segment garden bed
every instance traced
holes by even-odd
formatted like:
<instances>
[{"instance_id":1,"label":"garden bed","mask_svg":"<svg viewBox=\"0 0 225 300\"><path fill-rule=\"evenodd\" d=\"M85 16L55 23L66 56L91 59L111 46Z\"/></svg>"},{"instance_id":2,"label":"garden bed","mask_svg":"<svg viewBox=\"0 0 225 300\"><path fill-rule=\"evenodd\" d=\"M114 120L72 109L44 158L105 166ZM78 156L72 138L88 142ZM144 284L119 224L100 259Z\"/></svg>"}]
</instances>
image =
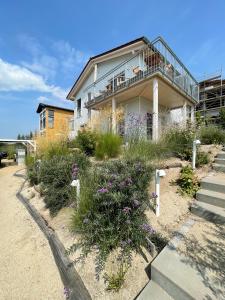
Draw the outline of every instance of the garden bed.
<instances>
[{"instance_id":1,"label":"garden bed","mask_svg":"<svg viewBox=\"0 0 225 300\"><path fill-rule=\"evenodd\" d=\"M53 145L41 155L41 163L34 160L28 161L28 177L31 183L36 184L41 182L43 197L40 197L38 190L27 186L24 192L46 221L47 225L55 231L64 245L69 251L71 260L78 260L84 257L85 263L77 262L75 267L93 299L133 299L141 290L149 280L147 273L150 264L154 257L150 255L153 241L159 251L189 217L189 208L193 201L192 197L184 195L195 195L199 185L196 175L201 179L211 171L211 164L215 156L221 147L213 146L203 146L198 150L197 161L198 166L208 164L194 172L190 165L193 137L188 130L175 130L170 133L167 141L162 141L158 143L151 143L147 141L132 143L122 151L116 145L117 153L111 153L110 141L114 141L114 135L104 135L105 144L99 148L99 155L95 155L95 159L87 157L84 153L93 155L93 145L86 144L89 139L82 137L82 152L71 153L66 146ZM153 208L157 195L151 193L155 191L154 180L150 181L151 175L154 175L155 168L162 168L166 170L166 176L161 179L160 204L160 214L157 218ZM80 199L76 199L76 191L70 184L72 180L80 179L81 185ZM98 138L95 147L100 146ZM96 275L100 275L100 279L96 280ZM210 156L200 152L208 152ZM174 155L183 159L173 158Z\"/></svg>"},{"instance_id":2,"label":"garden bed","mask_svg":"<svg viewBox=\"0 0 225 300\"><path fill-rule=\"evenodd\" d=\"M77 263L75 267L82 279L86 287L90 293L93 299L132 299L136 296L149 280L149 279L145 270L153 258L149 253L145 252L148 259L147 263L141 255L134 254L131 268L128 271L126 275L126 279L124 284L118 293L114 293L106 291L106 286L102 277L101 276L99 282L95 278L95 254L89 254L86 260L85 264ZM147 217L149 222L157 232L162 234L165 238L170 239L173 235L175 231L179 229L181 225L189 217L189 208L192 202L192 198L181 196L177 191L177 187L172 183L178 178L181 167L169 168L166 171L166 177L161 179L161 196L160 200L161 204L160 211L160 216L157 218L153 210L147 210ZM46 209L43 199L37 191L27 185L24 194L26 196L28 190L33 192L35 196L30 199L31 204L35 206L51 228L53 228L66 248L70 247L74 242L74 235L69 231L70 221L74 212L73 207L62 208L55 217L51 217L48 209ZM107 263L106 271L114 273L115 269L116 253L113 253L110 257L110 263ZM165 165L175 164L173 162L185 164L181 161L176 159L171 159L165 161ZM154 180L149 187L149 192L154 191ZM71 256L73 260L79 257L79 251L76 254Z\"/></svg>"}]
</instances>

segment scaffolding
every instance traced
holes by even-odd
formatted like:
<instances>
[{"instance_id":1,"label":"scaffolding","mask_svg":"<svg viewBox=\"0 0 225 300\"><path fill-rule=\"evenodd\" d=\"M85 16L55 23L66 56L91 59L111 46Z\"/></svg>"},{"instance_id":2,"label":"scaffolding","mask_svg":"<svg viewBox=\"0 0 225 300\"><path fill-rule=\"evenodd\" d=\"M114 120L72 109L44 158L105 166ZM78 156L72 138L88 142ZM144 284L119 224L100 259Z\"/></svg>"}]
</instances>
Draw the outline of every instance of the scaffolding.
<instances>
[{"instance_id":1,"label":"scaffolding","mask_svg":"<svg viewBox=\"0 0 225 300\"><path fill-rule=\"evenodd\" d=\"M196 111L200 113L200 114L203 119L216 124L220 122L219 111L220 113L221 108L225 108L225 79L223 79L222 74L222 68L221 70L215 73L210 75L206 75L199 80L199 102L196 107Z\"/></svg>"}]
</instances>

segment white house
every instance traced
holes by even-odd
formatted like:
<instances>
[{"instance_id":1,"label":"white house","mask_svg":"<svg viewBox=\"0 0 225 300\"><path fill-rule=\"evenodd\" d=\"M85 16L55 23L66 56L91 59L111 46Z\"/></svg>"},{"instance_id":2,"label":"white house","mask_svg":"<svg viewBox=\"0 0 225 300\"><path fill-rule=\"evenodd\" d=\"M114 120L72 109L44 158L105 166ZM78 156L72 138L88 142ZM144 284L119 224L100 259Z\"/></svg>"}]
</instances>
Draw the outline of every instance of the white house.
<instances>
[{"instance_id":1,"label":"white house","mask_svg":"<svg viewBox=\"0 0 225 300\"><path fill-rule=\"evenodd\" d=\"M106 106L111 106L111 117L107 120L109 124L108 128L114 132L127 135L133 127L133 119L137 124L137 119L141 120L142 132L149 138L157 141L161 131L172 123L186 122L187 117L194 120L194 108L198 100L198 83L179 59L160 36L151 42L146 37L142 37L90 58L68 94L67 99L73 101L75 105L74 120L75 135L81 127L83 127ZM122 121L118 122L116 116L116 109L119 107L124 109L124 116ZM121 124L123 124L123 129L121 132Z\"/></svg>"}]
</instances>

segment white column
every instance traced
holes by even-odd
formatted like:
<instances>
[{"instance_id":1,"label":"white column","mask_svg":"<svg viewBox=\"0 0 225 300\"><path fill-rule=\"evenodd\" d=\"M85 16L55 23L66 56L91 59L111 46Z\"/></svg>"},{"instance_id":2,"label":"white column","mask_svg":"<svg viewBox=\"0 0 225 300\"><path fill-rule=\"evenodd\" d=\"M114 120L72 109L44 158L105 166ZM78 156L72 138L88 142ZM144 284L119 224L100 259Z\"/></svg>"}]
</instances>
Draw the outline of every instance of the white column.
<instances>
[{"instance_id":1,"label":"white column","mask_svg":"<svg viewBox=\"0 0 225 300\"><path fill-rule=\"evenodd\" d=\"M158 116L158 81L159 80L155 79L153 81L153 125L152 123L153 127L152 129L153 135L153 140L158 140L158 124L159 126L158 121L159 123Z\"/></svg>"},{"instance_id":2,"label":"white column","mask_svg":"<svg viewBox=\"0 0 225 300\"><path fill-rule=\"evenodd\" d=\"M116 133L116 100L113 96L112 101L112 131L115 135Z\"/></svg>"},{"instance_id":3,"label":"white column","mask_svg":"<svg viewBox=\"0 0 225 300\"><path fill-rule=\"evenodd\" d=\"M193 105L191 107L191 122L194 123L195 119L195 109Z\"/></svg>"},{"instance_id":4,"label":"white column","mask_svg":"<svg viewBox=\"0 0 225 300\"><path fill-rule=\"evenodd\" d=\"M187 103L185 99L183 106L183 122L184 126L186 126L187 114Z\"/></svg>"}]
</instances>

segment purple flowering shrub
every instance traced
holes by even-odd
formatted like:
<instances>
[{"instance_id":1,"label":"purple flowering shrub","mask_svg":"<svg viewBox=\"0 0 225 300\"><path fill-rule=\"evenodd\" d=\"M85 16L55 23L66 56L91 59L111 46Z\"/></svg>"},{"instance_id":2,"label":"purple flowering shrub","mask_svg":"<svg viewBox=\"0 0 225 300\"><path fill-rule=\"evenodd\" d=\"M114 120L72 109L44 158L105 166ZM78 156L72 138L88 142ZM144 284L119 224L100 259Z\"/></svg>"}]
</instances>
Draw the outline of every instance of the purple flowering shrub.
<instances>
[{"instance_id":1,"label":"purple flowering shrub","mask_svg":"<svg viewBox=\"0 0 225 300\"><path fill-rule=\"evenodd\" d=\"M127 267L131 264L131 255L133 251L141 253L141 247L149 248L148 239L154 238L156 234L153 228L148 224L145 211L150 205L148 191L148 187L153 171L152 167L139 160L117 160L106 162L96 166L89 174L81 178L81 194L80 205L73 218L72 223L73 233L80 233L80 239L78 243L73 245L68 251L69 254L77 250L76 249L81 248L82 252L80 259L84 259L92 251L96 251L97 255L96 260L96 274L98 279L100 273L104 268L107 258L112 251L116 249L120 252L118 259L119 263Z\"/></svg>"},{"instance_id":2,"label":"purple flowering shrub","mask_svg":"<svg viewBox=\"0 0 225 300\"><path fill-rule=\"evenodd\" d=\"M52 215L56 214L62 207L65 207L72 203L76 198L76 193L74 188L70 185L73 179L77 179L80 173L84 172L90 163L86 155L81 153L74 153L63 156L54 156L53 158L49 159L42 160L40 167L40 174L39 176L43 190L43 194L46 205Z\"/></svg>"}]
</instances>

